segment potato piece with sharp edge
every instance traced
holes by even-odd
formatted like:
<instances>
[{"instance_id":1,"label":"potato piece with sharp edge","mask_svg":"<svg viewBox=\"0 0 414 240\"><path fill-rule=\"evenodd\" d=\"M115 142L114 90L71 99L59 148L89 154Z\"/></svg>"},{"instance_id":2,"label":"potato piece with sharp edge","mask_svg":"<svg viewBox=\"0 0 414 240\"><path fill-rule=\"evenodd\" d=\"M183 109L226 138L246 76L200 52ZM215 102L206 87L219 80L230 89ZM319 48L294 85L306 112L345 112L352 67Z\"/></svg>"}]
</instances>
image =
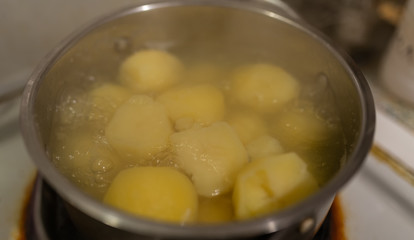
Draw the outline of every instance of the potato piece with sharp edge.
<instances>
[{"instance_id":1,"label":"potato piece with sharp edge","mask_svg":"<svg viewBox=\"0 0 414 240\"><path fill-rule=\"evenodd\" d=\"M139 51L127 58L121 65L119 75L119 81L126 86L139 93L146 93L152 91L159 91L176 83L180 80L184 68L183 65L179 59L170 53L164 51L149 49L151 50L145 50Z\"/></svg>"},{"instance_id":2,"label":"potato piece with sharp edge","mask_svg":"<svg viewBox=\"0 0 414 240\"><path fill-rule=\"evenodd\" d=\"M254 64L245 66L237 69L233 77L232 88L233 95L237 101L244 105L263 113L271 113L280 110L284 105L297 97L300 91L299 84L295 78L281 68L275 65L263 63L259 64Z\"/></svg>"},{"instance_id":3,"label":"potato piece with sharp edge","mask_svg":"<svg viewBox=\"0 0 414 240\"><path fill-rule=\"evenodd\" d=\"M139 162L144 161L150 157L164 150L168 147L168 138L173 132L167 113L163 105L154 101L153 99L145 95L134 95L120 106L115 113L106 127L105 132L108 142L116 149L118 153L126 159L135 162Z\"/></svg>"},{"instance_id":4,"label":"potato piece with sharp edge","mask_svg":"<svg viewBox=\"0 0 414 240\"><path fill-rule=\"evenodd\" d=\"M245 148L232 128L226 122L217 122L208 127L200 128L195 128L172 134L170 139L173 150L175 153L175 160L178 164L191 178L195 185L197 191L200 195L208 197L214 196L226 193L232 189L236 175L241 168L247 163L248 157Z\"/></svg>"},{"instance_id":5,"label":"potato piece with sharp edge","mask_svg":"<svg viewBox=\"0 0 414 240\"><path fill-rule=\"evenodd\" d=\"M164 93L157 98L158 101L165 105L171 119L175 122L182 120L180 119L192 120L194 123L202 125L208 125L214 122L222 119L225 112L225 107L224 98L220 90L213 86L208 84L200 84L202 85L183 86L169 90Z\"/></svg>"},{"instance_id":6,"label":"potato piece with sharp edge","mask_svg":"<svg viewBox=\"0 0 414 240\"><path fill-rule=\"evenodd\" d=\"M245 219L255 217L278 210L293 204L307 197L318 189L317 183L313 176L308 172L306 163L295 153L288 153L280 155L273 155L258 159L246 165L239 174L236 181L233 193L233 202L235 209L236 218L241 219Z\"/></svg>"},{"instance_id":7,"label":"potato piece with sharp edge","mask_svg":"<svg viewBox=\"0 0 414 240\"><path fill-rule=\"evenodd\" d=\"M183 224L191 222L197 219L198 203L198 198L196 192L192 183L188 177L174 168L170 167L135 167L121 171L115 178L106 194L103 201L108 204L125 211L142 217L146 217L158 220Z\"/></svg>"}]
</instances>

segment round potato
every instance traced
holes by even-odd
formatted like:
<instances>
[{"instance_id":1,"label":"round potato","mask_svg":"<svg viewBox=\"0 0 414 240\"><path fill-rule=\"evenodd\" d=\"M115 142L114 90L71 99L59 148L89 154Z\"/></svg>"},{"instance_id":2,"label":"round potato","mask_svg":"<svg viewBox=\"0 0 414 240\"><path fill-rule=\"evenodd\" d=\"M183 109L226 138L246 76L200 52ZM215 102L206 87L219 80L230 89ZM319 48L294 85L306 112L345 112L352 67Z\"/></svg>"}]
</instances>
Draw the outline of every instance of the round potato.
<instances>
[{"instance_id":1,"label":"round potato","mask_svg":"<svg viewBox=\"0 0 414 240\"><path fill-rule=\"evenodd\" d=\"M186 175L171 167L134 167L120 172L115 178L108 190L104 198L104 202L115 207L136 215L163 221L182 223L191 222L196 219L198 208L198 200L196 192L192 183Z\"/></svg>"},{"instance_id":2,"label":"round potato","mask_svg":"<svg viewBox=\"0 0 414 240\"><path fill-rule=\"evenodd\" d=\"M179 81L183 71L183 66L180 60L168 52L157 50L142 50L132 55L123 62L120 68L119 79L121 83L137 92L141 93L143 92L158 91L170 86Z\"/></svg>"},{"instance_id":3,"label":"round potato","mask_svg":"<svg viewBox=\"0 0 414 240\"><path fill-rule=\"evenodd\" d=\"M298 96L300 88L296 79L280 67L270 64L254 64L239 68L235 73L233 77L232 87L232 91L235 99L242 104L257 110L257 111L267 113L279 110L286 104Z\"/></svg>"}]
</instances>

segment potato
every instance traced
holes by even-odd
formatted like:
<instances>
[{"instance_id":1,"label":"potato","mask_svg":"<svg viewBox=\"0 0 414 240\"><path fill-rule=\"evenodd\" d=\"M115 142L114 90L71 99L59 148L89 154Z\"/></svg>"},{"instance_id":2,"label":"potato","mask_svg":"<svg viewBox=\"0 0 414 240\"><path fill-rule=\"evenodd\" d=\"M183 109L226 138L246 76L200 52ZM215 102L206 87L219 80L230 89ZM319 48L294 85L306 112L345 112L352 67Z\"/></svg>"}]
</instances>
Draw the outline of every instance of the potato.
<instances>
[{"instance_id":1,"label":"potato","mask_svg":"<svg viewBox=\"0 0 414 240\"><path fill-rule=\"evenodd\" d=\"M184 68L181 62L178 58L167 52L158 50L143 50L137 52L126 59L120 67L119 77L119 81L126 86L139 93L144 93L152 91L159 91L174 84L180 80Z\"/></svg>"},{"instance_id":2,"label":"potato","mask_svg":"<svg viewBox=\"0 0 414 240\"><path fill-rule=\"evenodd\" d=\"M297 80L281 68L275 65L262 63L263 64L254 64L242 67L235 72L232 82L232 92L235 99L242 104L263 113L268 113L280 110L285 104L296 98L299 94L300 89Z\"/></svg>"},{"instance_id":3,"label":"potato","mask_svg":"<svg viewBox=\"0 0 414 240\"><path fill-rule=\"evenodd\" d=\"M169 90L158 97L157 100L158 101L165 105L171 119L175 122L180 121L180 119L184 119L191 120L195 123L205 126L222 119L225 109L224 99L222 93L216 88L211 85L205 84L200 85L184 86Z\"/></svg>"},{"instance_id":4,"label":"potato","mask_svg":"<svg viewBox=\"0 0 414 240\"><path fill-rule=\"evenodd\" d=\"M293 108L281 113L273 123L270 131L281 140L283 145L292 149L314 149L325 144L329 144L330 140L333 139L338 138L339 130L339 126L333 125L329 125L327 121L317 116L313 109L308 108L302 109Z\"/></svg>"},{"instance_id":5,"label":"potato","mask_svg":"<svg viewBox=\"0 0 414 240\"><path fill-rule=\"evenodd\" d=\"M195 185L197 192L202 196L210 197L226 193L232 189L236 175L241 168L247 163L248 157L245 148L232 128L226 122L216 122L210 126L202 128L195 128L172 134L170 138L172 148L175 154L175 160L180 167L190 176Z\"/></svg>"},{"instance_id":6,"label":"potato","mask_svg":"<svg viewBox=\"0 0 414 240\"><path fill-rule=\"evenodd\" d=\"M306 163L295 153L288 153L280 155L271 155L254 161L245 166L238 176L235 185L233 193L233 202L235 209L236 218L240 219L244 219L258 216L275 211L293 204L305 198L317 190L318 186L316 180L308 172Z\"/></svg>"},{"instance_id":7,"label":"potato","mask_svg":"<svg viewBox=\"0 0 414 240\"><path fill-rule=\"evenodd\" d=\"M250 159L255 159L265 157L269 155L276 154L280 154L284 152L283 148L280 144L278 140L268 135L263 135L259 137L248 143L246 146L247 151L250 157Z\"/></svg>"},{"instance_id":8,"label":"potato","mask_svg":"<svg viewBox=\"0 0 414 240\"><path fill-rule=\"evenodd\" d=\"M91 110L89 114L89 120L93 120L102 121L103 123L107 123L119 105L131 97L131 92L127 89L118 85L106 83L94 89L89 93L89 97L91 102Z\"/></svg>"},{"instance_id":9,"label":"potato","mask_svg":"<svg viewBox=\"0 0 414 240\"><path fill-rule=\"evenodd\" d=\"M198 222L203 223L217 223L228 222L233 219L233 211L231 198L225 197L214 197L212 198L202 198L199 203Z\"/></svg>"},{"instance_id":10,"label":"potato","mask_svg":"<svg viewBox=\"0 0 414 240\"><path fill-rule=\"evenodd\" d=\"M198 205L198 200L196 192L192 183L185 175L174 168L168 167L134 167L120 172L115 178L108 190L103 201L108 204L125 211L142 217L146 217L158 220L183 224L194 221L197 217Z\"/></svg>"},{"instance_id":11,"label":"potato","mask_svg":"<svg viewBox=\"0 0 414 240\"><path fill-rule=\"evenodd\" d=\"M55 164L64 174L70 178L83 190L96 197L101 197L104 190L109 184L120 167L122 163L120 158L100 136L94 136L91 132L86 129L80 129L74 131L70 137L64 136L60 139L54 138L49 146L51 147L52 157Z\"/></svg>"},{"instance_id":12,"label":"potato","mask_svg":"<svg viewBox=\"0 0 414 240\"><path fill-rule=\"evenodd\" d=\"M253 113L243 112L237 112L230 115L227 120L229 124L233 127L244 144L246 144L252 140L266 133L267 131L267 127L264 121L257 115Z\"/></svg>"},{"instance_id":13,"label":"potato","mask_svg":"<svg viewBox=\"0 0 414 240\"><path fill-rule=\"evenodd\" d=\"M145 95L134 95L120 106L116 111L106 127L105 132L108 141L117 151L121 155L126 159L139 163L164 150L168 147L168 138L173 132L171 124L169 120L164 106L156 102L151 98Z\"/></svg>"}]
</instances>

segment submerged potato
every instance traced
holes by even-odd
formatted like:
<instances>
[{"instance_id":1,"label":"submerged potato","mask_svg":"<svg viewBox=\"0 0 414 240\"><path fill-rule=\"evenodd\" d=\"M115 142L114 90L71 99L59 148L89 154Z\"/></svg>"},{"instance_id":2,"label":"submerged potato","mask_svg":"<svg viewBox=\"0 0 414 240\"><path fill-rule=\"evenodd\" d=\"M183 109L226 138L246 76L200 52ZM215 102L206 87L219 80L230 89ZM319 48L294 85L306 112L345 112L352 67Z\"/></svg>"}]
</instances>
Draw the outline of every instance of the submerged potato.
<instances>
[{"instance_id":1,"label":"submerged potato","mask_svg":"<svg viewBox=\"0 0 414 240\"><path fill-rule=\"evenodd\" d=\"M123 157L134 162L140 162L166 149L168 145L168 139L173 131L164 106L156 102L150 97L143 95L134 95L119 107L105 129L105 133L108 141Z\"/></svg>"},{"instance_id":2,"label":"submerged potato","mask_svg":"<svg viewBox=\"0 0 414 240\"><path fill-rule=\"evenodd\" d=\"M237 172L248 162L248 157L245 149L243 145L232 128L226 122L217 122L208 127L191 129L173 134L170 138L171 144L176 155L175 160L178 164L186 173L190 175L198 193L202 196L211 197L229 192L232 188Z\"/></svg>"},{"instance_id":3,"label":"submerged potato","mask_svg":"<svg viewBox=\"0 0 414 240\"><path fill-rule=\"evenodd\" d=\"M232 202L230 198L224 197L215 197L211 198L202 198L199 203L198 221L202 223L219 223L228 222L233 219L233 215Z\"/></svg>"},{"instance_id":4,"label":"submerged potato","mask_svg":"<svg viewBox=\"0 0 414 240\"><path fill-rule=\"evenodd\" d=\"M186 86L170 89L158 97L157 100L165 106L168 111L170 118L175 122L185 119L190 122L202 125L208 125L216 121L221 120L225 112L225 107L224 98L220 90L213 86L208 84Z\"/></svg>"},{"instance_id":5,"label":"submerged potato","mask_svg":"<svg viewBox=\"0 0 414 240\"><path fill-rule=\"evenodd\" d=\"M121 65L119 75L119 81L126 86L139 93L153 91L158 91L170 86L179 81L183 70L183 66L180 60L168 52L157 50L143 50L138 52L137 52L126 59Z\"/></svg>"},{"instance_id":6,"label":"submerged potato","mask_svg":"<svg viewBox=\"0 0 414 240\"><path fill-rule=\"evenodd\" d=\"M89 114L89 120L95 120L102 121L105 123L107 123L119 105L131 97L131 92L127 89L123 87L116 85L107 83L102 85L97 88L93 89L89 94L89 98L91 99L92 108Z\"/></svg>"},{"instance_id":7,"label":"submerged potato","mask_svg":"<svg viewBox=\"0 0 414 240\"><path fill-rule=\"evenodd\" d=\"M298 97L300 88L296 79L281 68L277 66L269 64L253 64L241 68L236 71L233 77L232 89L235 99L242 104L264 113L268 113L276 111L282 108L285 104Z\"/></svg>"},{"instance_id":8,"label":"submerged potato","mask_svg":"<svg viewBox=\"0 0 414 240\"><path fill-rule=\"evenodd\" d=\"M298 149L314 149L322 145L327 144L333 139L338 138L339 128L335 125L329 125L327 121L317 116L315 112L311 109L296 109L294 108L281 113L273 123L271 129L272 133L282 140L282 143L289 148Z\"/></svg>"},{"instance_id":9,"label":"submerged potato","mask_svg":"<svg viewBox=\"0 0 414 240\"><path fill-rule=\"evenodd\" d=\"M120 172L115 178L108 190L104 198L104 202L118 208L133 214L158 220L184 224L196 220L198 208L198 201L196 192L192 183L185 175L174 168L166 167L134 167Z\"/></svg>"},{"instance_id":10,"label":"submerged potato","mask_svg":"<svg viewBox=\"0 0 414 240\"><path fill-rule=\"evenodd\" d=\"M254 161L245 166L239 174L236 181L233 193L233 202L235 209L236 218L240 219L244 219L258 216L275 211L295 203L303 199L318 189L317 183L313 176L308 172L306 163L295 153L289 153L285 154L268 156Z\"/></svg>"},{"instance_id":11,"label":"submerged potato","mask_svg":"<svg viewBox=\"0 0 414 240\"><path fill-rule=\"evenodd\" d=\"M243 112L238 112L230 115L227 120L229 124L233 127L243 143L246 144L252 140L264 134L268 131L265 122L257 115L253 113Z\"/></svg>"},{"instance_id":12,"label":"submerged potato","mask_svg":"<svg viewBox=\"0 0 414 240\"><path fill-rule=\"evenodd\" d=\"M263 135L249 142L246 146L249 156L251 159L255 159L265 157L270 155L279 154L283 153L284 151L278 140L268 135Z\"/></svg>"}]
</instances>

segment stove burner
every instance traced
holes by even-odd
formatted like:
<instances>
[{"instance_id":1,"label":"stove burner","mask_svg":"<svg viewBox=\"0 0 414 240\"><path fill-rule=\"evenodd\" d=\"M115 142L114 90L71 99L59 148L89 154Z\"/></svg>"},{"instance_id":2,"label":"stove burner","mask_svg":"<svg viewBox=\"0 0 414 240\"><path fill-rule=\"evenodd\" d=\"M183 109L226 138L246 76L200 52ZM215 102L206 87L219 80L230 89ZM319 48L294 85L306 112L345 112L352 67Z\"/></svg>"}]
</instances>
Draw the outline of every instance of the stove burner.
<instances>
[{"instance_id":1,"label":"stove burner","mask_svg":"<svg viewBox=\"0 0 414 240\"><path fill-rule=\"evenodd\" d=\"M69 217L64 206L63 201L49 185L39 177L36 180L28 207L27 206L26 219L24 224L25 238L27 240L52 240L56 239L63 240L87 240L79 234ZM333 235L335 224L333 224L333 214L335 213L332 208L321 227L313 239L314 240L334 240Z\"/></svg>"}]
</instances>

